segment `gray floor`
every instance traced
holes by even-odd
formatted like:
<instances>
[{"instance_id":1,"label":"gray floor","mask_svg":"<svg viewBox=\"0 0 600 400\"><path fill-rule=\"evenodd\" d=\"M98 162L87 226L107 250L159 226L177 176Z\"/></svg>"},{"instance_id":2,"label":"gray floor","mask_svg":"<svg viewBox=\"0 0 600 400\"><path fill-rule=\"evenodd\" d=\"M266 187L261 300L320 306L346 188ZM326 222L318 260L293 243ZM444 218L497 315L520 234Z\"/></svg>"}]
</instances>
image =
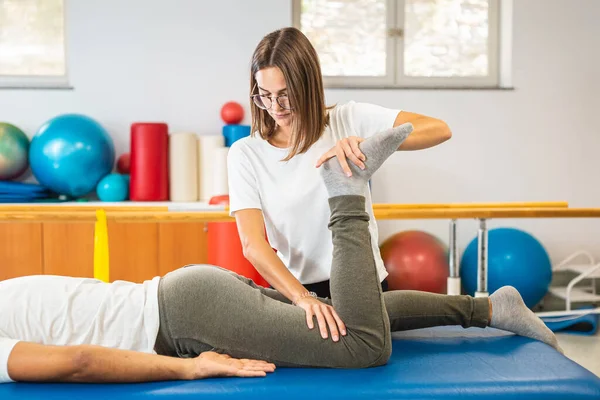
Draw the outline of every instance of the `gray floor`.
<instances>
[{"instance_id":1,"label":"gray floor","mask_svg":"<svg viewBox=\"0 0 600 400\"><path fill-rule=\"evenodd\" d=\"M571 334L560 333L556 335L560 345L563 348L565 355L575 362L579 364L598 376L600 376L600 334L598 333L592 336L575 335Z\"/></svg>"},{"instance_id":2,"label":"gray floor","mask_svg":"<svg viewBox=\"0 0 600 400\"><path fill-rule=\"evenodd\" d=\"M600 328L595 335L587 336L561 333L557 334L557 338L567 357L578 363L598 376L600 376ZM565 305L564 300L548 294L544 298L542 303L533 311L550 311L565 310ZM570 280L578 275L567 271L553 272L552 286L566 286ZM598 307L600 304L588 303L574 303L572 308L576 309L585 306ZM596 279L597 292L600 293L600 279Z\"/></svg>"}]
</instances>

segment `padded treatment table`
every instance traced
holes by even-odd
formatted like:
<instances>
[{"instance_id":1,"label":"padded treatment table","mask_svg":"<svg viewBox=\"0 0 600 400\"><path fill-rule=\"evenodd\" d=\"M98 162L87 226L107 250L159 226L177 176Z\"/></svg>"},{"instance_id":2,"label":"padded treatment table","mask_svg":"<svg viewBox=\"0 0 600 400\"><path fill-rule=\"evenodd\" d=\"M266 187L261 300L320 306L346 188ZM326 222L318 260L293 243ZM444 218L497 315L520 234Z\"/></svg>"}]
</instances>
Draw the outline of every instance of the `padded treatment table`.
<instances>
[{"instance_id":1,"label":"padded treatment table","mask_svg":"<svg viewBox=\"0 0 600 400\"><path fill-rule=\"evenodd\" d=\"M219 378L188 382L168 382L133 384L41 384L19 383L0 384L0 400L56 399L116 400L121 399L211 399L218 400L241 399L345 399L441 399L519 399L538 400L600 399L600 378L543 343L490 328L486 329L453 327L441 327L394 333L393 356L386 366L361 370L295 369L279 368L265 378Z\"/></svg>"}]
</instances>

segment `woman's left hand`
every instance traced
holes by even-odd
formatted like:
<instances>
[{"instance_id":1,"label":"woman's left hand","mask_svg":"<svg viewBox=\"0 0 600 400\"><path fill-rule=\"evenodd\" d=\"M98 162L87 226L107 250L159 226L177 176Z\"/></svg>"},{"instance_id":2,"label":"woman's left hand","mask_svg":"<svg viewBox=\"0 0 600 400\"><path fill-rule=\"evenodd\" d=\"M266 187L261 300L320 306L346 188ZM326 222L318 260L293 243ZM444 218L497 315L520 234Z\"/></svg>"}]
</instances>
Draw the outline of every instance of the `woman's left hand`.
<instances>
[{"instance_id":1,"label":"woman's left hand","mask_svg":"<svg viewBox=\"0 0 600 400\"><path fill-rule=\"evenodd\" d=\"M354 136L351 136L346 138L339 140L334 147L333 147L327 152L321 156L317 162L316 167L319 168L324 162L333 157L337 157L343 169L347 176L351 176L352 174L347 161L348 159L361 169L365 168L363 161L367 159L360 150L358 145L366 139Z\"/></svg>"}]
</instances>

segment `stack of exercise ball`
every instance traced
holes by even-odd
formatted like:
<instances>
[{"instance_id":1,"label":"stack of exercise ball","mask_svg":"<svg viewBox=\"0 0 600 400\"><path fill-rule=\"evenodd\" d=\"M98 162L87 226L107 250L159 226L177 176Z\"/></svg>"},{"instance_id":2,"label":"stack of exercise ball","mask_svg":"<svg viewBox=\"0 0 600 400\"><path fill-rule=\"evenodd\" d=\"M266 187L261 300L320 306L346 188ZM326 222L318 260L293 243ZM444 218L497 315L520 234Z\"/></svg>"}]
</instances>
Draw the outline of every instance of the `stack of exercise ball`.
<instances>
[{"instance_id":1,"label":"stack of exercise ball","mask_svg":"<svg viewBox=\"0 0 600 400\"><path fill-rule=\"evenodd\" d=\"M20 202L47 199L61 200L78 199L93 193L100 181L112 171L115 155L113 140L105 128L94 119L82 114L62 114L54 117L43 123L29 140L23 131L13 125L5 123L0 124L0 179L15 179L22 175L29 167L38 184L22 183L17 187L15 182L11 187L13 200Z\"/></svg>"},{"instance_id":2,"label":"stack of exercise ball","mask_svg":"<svg viewBox=\"0 0 600 400\"><path fill-rule=\"evenodd\" d=\"M509 285L514 287L518 290L527 306L531 308L538 304L547 293L552 279L552 265L549 255L540 241L528 232L512 227L498 227L488 231L488 292L492 293L502 286ZM477 289L478 244L475 236L466 248L461 259L460 272L463 288L467 294L474 295Z\"/></svg>"},{"instance_id":3,"label":"stack of exercise ball","mask_svg":"<svg viewBox=\"0 0 600 400\"><path fill-rule=\"evenodd\" d=\"M395 233L388 238L380 245L380 252L388 275L387 279L389 290L413 290L445 294L447 290L447 279L449 271L448 249L440 239L429 233L415 230Z\"/></svg>"},{"instance_id":4,"label":"stack of exercise ball","mask_svg":"<svg viewBox=\"0 0 600 400\"><path fill-rule=\"evenodd\" d=\"M243 107L238 102L230 101L222 106L220 114L225 124L221 135L197 135L192 132L169 132L169 126L163 122L133 122L130 128L130 149L118 157L115 173L115 150L113 141L107 130L97 121L89 116L78 114L59 115L44 123L33 136L30 142L26 134L15 126L8 123L0 123L0 180L16 179L30 167L39 184L35 194L39 197L40 190L54 193L66 199L80 199L95 193L100 201L167 201L182 202L209 201L211 197L228 193L227 158L229 147L238 140L249 135L250 127L241 123L244 117Z\"/></svg>"}]
</instances>

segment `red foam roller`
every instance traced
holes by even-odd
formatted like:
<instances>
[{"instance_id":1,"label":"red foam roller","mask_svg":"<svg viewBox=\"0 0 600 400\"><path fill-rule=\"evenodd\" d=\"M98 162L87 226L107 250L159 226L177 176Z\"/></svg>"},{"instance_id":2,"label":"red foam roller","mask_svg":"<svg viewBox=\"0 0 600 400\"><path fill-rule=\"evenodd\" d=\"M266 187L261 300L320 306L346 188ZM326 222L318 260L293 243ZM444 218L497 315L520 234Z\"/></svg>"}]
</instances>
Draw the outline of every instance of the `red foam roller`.
<instances>
[{"instance_id":1,"label":"red foam roller","mask_svg":"<svg viewBox=\"0 0 600 400\"><path fill-rule=\"evenodd\" d=\"M215 265L227 269L252 280L255 284L265 287L270 287L269 283L264 279L251 263L247 260L243 254L243 250L237 227L236 222L212 222L207 224L208 232L207 238L208 250L208 264ZM214 196L210 200L208 204L229 205L229 195Z\"/></svg>"},{"instance_id":2,"label":"red foam roller","mask_svg":"<svg viewBox=\"0 0 600 400\"><path fill-rule=\"evenodd\" d=\"M164 123L133 123L131 128L130 171L130 199L133 201L166 201L169 197L168 162L168 125Z\"/></svg>"}]
</instances>

